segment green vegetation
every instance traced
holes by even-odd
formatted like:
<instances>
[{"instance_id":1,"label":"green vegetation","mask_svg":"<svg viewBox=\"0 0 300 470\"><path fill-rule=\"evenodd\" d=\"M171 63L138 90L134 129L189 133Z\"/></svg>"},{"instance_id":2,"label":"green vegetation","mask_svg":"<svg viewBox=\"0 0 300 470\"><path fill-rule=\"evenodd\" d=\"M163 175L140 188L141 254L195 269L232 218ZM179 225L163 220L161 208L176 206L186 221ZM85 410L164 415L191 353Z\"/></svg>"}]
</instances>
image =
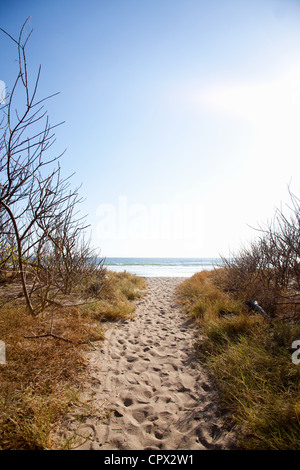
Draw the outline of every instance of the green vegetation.
<instances>
[{"instance_id":1,"label":"green vegetation","mask_svg":"<svg viewBox=\"0 0 300 470\"><path fill-rule=\"evenodd\" d=\"M213 271L203 271L184 281L178 288L178 298L188 316L193 319L199 330L199 335L195 345L200 362L205 364L215 379L219 389L224 410L229 411L233 421L237 427L238 445L244 449L253 449L292 450L299 449L300 435L300 365L293 364L291 347L294 340L300 339L300 325L296 323L289 323L279 318L266 318L249 310L237 291L233 293L224 290L224 276L230 275L228 269L217 269ZM234 282L232 271L230 280Z\"/></svg>"}]
</instances>

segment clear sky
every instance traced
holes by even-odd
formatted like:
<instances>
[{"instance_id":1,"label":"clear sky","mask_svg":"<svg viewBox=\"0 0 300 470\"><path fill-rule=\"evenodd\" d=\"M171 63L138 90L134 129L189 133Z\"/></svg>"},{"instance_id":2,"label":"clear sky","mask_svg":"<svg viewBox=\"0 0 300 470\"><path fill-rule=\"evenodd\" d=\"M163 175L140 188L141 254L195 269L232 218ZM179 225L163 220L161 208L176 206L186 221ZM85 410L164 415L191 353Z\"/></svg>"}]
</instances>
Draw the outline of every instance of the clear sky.
<instances>
[{"instance_id":1,"label":"clear sky","mask_svg":"<svg viewBox=\"0 0 300 470\"><path fill-rule=\"evenodd\" d=\"M47 103L51 123L66 121L56 132L57 141L52 150L58 153L67 149L61 163L65 174L75 173L72 181L75 186L82 183L81 193L85 200L81 209L91 225L92 245L101 247L102 256L159 256L207 257L230 254L256 235L251 228L271 218L275 207L288 201L287 185L299 196L300 175L300 4L297 0L55 0L0 0L0 26L11 34L16 36L26 17L31 16L27 30L34 29L27 50L29 66L34 73L42 65L39 93L42 97L59 91L59 95ZM6 37L0 35L0 78L10 89L16 68L14 47Z\"/></svg>"}]
</instances>

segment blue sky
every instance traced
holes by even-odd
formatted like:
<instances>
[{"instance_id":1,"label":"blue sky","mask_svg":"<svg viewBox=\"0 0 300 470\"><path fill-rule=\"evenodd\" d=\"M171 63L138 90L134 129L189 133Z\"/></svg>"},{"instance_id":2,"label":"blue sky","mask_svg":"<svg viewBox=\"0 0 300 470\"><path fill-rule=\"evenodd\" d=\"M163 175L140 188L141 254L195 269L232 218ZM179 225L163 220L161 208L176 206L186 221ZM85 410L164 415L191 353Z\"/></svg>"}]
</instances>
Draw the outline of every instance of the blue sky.
<instances>
[{"instance_id":1,"label":"blue sky","mask_svg":"<svg viewBox=\"0 0 300 470\"><path fill-rule=\"evenodd\" d=\"M275 207L288 201L287 184L299 195L300 171L300 2L295 0L155 0L17 1L11 0L0 3L0 26L15 36L26 18L31 15L27 30L33 29L27 52L29 65L33 74L42 65L39 93L41 97L59 91L60 95L47 102L51 123L66 121L56 132L57 141L52 151L58 153L67 149L61 163L65 174L75 173L72 181L75 186L82 183L81 193L85 200L82 210L91 225L92 244L100 247L103 256L170 256L205 257L227 255L256 235L250 227L271 219ZM16 68L14 47L6 37L0 36L0 77L10 89Z\"/></svg>"}]
</instances>

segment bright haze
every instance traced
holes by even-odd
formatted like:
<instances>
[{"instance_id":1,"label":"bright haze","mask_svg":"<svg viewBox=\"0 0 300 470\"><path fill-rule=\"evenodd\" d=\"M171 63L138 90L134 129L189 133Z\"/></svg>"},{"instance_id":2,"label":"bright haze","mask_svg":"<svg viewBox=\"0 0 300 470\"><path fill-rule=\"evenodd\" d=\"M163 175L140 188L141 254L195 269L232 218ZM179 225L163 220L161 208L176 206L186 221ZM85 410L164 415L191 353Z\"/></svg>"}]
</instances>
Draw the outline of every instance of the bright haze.
<instances>
[{"instance_id":1,"label":"bright haze","mask_svg":"<svg viewBox=\"0 0 300 470\"><path fill-rule=\"evenodd\" d=\"M299 196L300 167L300 2L295 0L85 0L12 1L0 3L0 26L12 35L17 36L21 26L30 15L25 31L33 30L27 49L29 69L33 75L42 64L39 93L41 97L60 92L46 104L51 123L66 122L56 130L57 141L50 151L58 153L67 149L61 161L64 174L76 173L73 178L74 185L83 184L80 190L84 200L80 209L90 225L92 245L101 247L102 256L202 257L226 256L257 235L253 228L268 221L273 216L274 208L288 202L288 185ZM2 34L0 38L1 57L0 78L9 91L15 77L17 56L13 43Z\"/></svg>"}]
</instances>

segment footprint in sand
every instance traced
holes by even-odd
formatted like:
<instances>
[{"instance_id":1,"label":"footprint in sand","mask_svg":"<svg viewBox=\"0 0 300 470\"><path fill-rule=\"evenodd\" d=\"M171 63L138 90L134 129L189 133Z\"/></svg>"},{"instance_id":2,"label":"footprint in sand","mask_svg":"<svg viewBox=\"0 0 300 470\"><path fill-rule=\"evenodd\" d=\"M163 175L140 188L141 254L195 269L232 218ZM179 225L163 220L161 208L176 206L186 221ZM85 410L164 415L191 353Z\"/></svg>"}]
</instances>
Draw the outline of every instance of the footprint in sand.
<instances>
[{"instance_id":1,"label":"footprint in sand","mask_svg":"<svg viewBox=\"0 0 300 470\"><path fill-rule=\"evenodd\" d=\"M205 372L192 357L192 349L194 334L176 303L175 294L175 286L183 280L179 278L147 278L148 293L137 305L134 319L122 323L119 328L110 328L100 349L89 354L90 361L93 366L93 375L97 375L101 383L93 390L95 403L104 404L105 408L113 411L105 422L88 417L82 427L92 429L92 437L77 449L130 450L145 450L149 449L172 450L228 449L234 446L235 436L225 428L219 414L218 397Z\"/></svg>"}]
</instances>

